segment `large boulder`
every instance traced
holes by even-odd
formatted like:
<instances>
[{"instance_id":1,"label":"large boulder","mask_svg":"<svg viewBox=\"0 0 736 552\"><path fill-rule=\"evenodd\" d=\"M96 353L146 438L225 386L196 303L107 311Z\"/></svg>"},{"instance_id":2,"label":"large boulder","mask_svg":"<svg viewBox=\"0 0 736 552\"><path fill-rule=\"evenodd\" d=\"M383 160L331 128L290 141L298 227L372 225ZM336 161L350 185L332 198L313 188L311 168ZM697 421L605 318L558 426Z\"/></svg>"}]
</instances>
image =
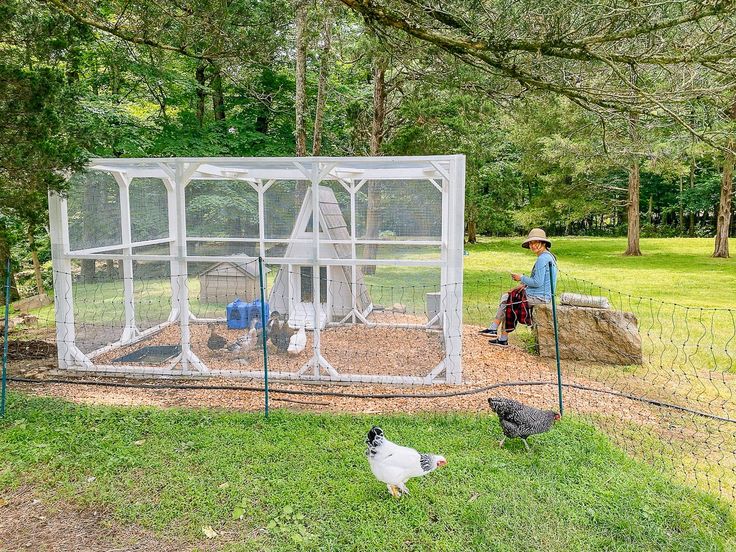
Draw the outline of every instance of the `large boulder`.
<instances>
[{"instance_id":1,"label":"large boulder","mask_svg":"<svg viewBox=\"0 0 736 552\"><path fill-rule=\"evenodd\" d=\"M13 308L21 312L27 312L31 310L40 308L51 304L51 300L49 296L45 294L39 294L41 295L36 295L17 301L13 304Z\"/></svg>"},{"instance_id":2,"label":"large boulder","mask_svg":"<svg viewBox=\"0 0 736 552\"><path fill-rule=\"evenodd\" d=\"M642 364L642 346L636 317L633 313L599 308L590 308L566 305L558 305L557 311L560 357L564 359L588 361L619 365ZM555 346L553 326L552 305L534 305L533 314L540 356L555 358Z\"/></svg>"}]
</instances>

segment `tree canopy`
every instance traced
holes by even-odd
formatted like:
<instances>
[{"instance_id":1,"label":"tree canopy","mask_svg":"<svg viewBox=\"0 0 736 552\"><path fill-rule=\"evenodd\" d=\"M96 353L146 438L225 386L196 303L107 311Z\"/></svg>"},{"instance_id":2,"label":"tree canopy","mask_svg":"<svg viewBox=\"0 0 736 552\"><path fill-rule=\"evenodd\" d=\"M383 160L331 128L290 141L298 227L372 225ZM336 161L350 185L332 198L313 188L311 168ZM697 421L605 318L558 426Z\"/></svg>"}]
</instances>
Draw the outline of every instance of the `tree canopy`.
<instances>
[{"instance_id":1,"label":"tree canopy","mask_svg":"<svg viewBox=\"0 0 736 552\"><path fill-rule=\"evenodd\" d=\"M30 262L30 250L40 250L42 264L48 255L44 228L47 189L64 189L67 176L92 156L253 156L465 153L468 165L466 222L470 240L477 234L509 235L542 225L552 233L622 234L641 223L642 235L718 235L716 253L734 232L732 172L736 110L736 1L648 0L641 2L532 0L336 0L320 3L297 0L172 1L130 0L7 0L0 8L0 126L6 139L0 145L0 258L13 248L19 269ZM368 190L368 205L377 212L381 193ZM218 198L199 197L205 204Z\"/></svg>"}]
</instances>

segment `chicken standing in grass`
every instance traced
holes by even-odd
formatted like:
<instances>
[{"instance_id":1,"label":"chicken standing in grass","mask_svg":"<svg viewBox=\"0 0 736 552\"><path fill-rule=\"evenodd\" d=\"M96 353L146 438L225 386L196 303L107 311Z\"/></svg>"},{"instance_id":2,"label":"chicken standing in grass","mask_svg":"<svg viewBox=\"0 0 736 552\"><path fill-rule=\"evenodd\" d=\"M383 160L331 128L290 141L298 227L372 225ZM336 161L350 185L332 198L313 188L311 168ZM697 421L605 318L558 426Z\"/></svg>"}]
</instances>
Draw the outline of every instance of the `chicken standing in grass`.
<instances>
[{"instance_id":1,"label":"chicken standing in grass","mask_svg":"<svg viewBox=\"0 0 736 552\"><path fill-rule=\"evenodd\" d=\"M503 398L488 398L489 406L499 417L500 424L505 437L499 443L502 448L506 438L521 438L528 452L529 446L526 440L529 436L547 432L560 417L559 413L550 410L546 411L525 405L515 400Z\"/></svg>"},{"instance_id":2,"label":"chicken standing in grass","mask_svg":"<svg viewBox=\"0 0 736 552\"><path fill-rule=\"evenodd\" d=\"M381 428L374 426L368 433L365 441L368 446L366 454L372 472L377 479L386 484L392 496L399 497L403 494L410 494L405 485L410 478L423 476L448 463L443 456L428 454L421 454L414 449L398 445L386 439Z\"/></svg>"}]
</instances>

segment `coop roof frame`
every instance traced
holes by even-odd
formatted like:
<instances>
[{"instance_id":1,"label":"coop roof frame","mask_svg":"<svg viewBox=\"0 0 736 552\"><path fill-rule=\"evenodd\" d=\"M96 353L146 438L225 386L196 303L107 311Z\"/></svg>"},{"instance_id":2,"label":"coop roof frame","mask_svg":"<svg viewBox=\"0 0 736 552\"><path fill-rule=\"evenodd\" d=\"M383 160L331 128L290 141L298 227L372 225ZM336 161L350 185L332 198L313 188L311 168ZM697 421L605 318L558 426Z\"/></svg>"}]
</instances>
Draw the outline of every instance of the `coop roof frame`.
<instances>
[{"instance_id":1,"label":"coop roof frame","mask_svg":"<svg viewBox=\"0 0 736 552\"><path fill-rule=\"evenodd\" d=\"M231 375L229 370L210 370L189 347L189 322L194 318L189 311L187 262L237 262L231 255L188 255L187 244L198 241L257 243L260 256L268 264L310 264L314 266L351 266L354 275L360 265L424 266L440 267L445 351L444 360L423 378L339 374L320 353L319 328L315 328L313 357L298 374L280 374L286 379L358 381L386 383L462 383L461 349L465 163L464 155L439 156L264 158L211 157L207 158L98 158L90 160L86 168L111 174L119 185L122 239L119 244L77 249L70 248L66 198L53 192L49 194L51 238L55 293L57 297L71 298L71 260L76 259L119 259L123 268L125 329L120 339L106 348L133 343L151 332L137 330L133 298L133 261L171 262L171 316L162 326L177 323L181 326L182 353L177 361L182 367L168 374ZM266 245L274 243L310 243L309 239L294 237L273 239L266 237L264 229L264 194L276 181L308 181L311 186L314 206L315 227L319 228L318 188L322 182L337 182L351 195L351 213L355 213L355 195L368 181L426 180L440 192L442 199L441 240L369 240L356 238L353 219L350 240L330 240L313 231L311 256L303 258L268 257ZM186 235L185 187L193 180L246 181L258 195L259 233L258 238L227 238ZM135 178L159 179L166 186L169 230L168 237L138 241L132 240L129 186ZM84 355L76 345L73 307L70 300L56 302L56 313L59 367L87 371L100 371L93 361L95 355ZM357 259L356 246L370 244L437 246L441 251L436 259ZM352 249L352 258L326 258L321 255L320 244L349 244ZM135 253L134 248L169 244L169 255ZM318 281L314 290L315 313L320 302ZM141 370L136 367L130 367L133 374ZM244 377L254 377L253 373L245 372Z\"/></svg>"}]
</instances>

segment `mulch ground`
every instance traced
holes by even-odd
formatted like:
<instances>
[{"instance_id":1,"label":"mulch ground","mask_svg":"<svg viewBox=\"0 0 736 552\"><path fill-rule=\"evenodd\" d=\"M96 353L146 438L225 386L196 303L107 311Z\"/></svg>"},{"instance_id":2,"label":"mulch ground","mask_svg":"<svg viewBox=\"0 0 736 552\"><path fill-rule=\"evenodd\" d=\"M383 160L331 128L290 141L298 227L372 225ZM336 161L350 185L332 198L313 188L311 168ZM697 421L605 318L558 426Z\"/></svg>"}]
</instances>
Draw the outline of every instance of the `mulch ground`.
<instances>
[{"instance_id":1,"label":"mulch ground","mask_svg":"<svg viewBox=\"0 0 736 552\"><path fill-rule=\"evenodd\" d=\"M272 381L271 406L316 412L338 412L367 413L460 411L471 412L488 412L487 398L491 395L507 396L538 407L557 409L556 373L554 363L531 354L514 345L504 348L489 345L486 338L478 335L479 326L465 326L463 341L463 366L465 383L461 385L404 386L372 384L343 385L336 383L317 384ZM202 407L258 411L263 408L263 392L245 390L155 389L68 384L43 384L43 380L53 377L49 373L55 366L55 358L11 363L11 375L40 379L38 383L11 382L12 386L31 394L57 397L84 404L137 405L168 407ZM441 357L437 333L420 330L355 327L338 331L329 330L323 333L324 356L343 372L383 373L401 375L426 375ZM620 397L580 390L565 389L565 407L578 413L616 412L621 416L643 424L654 418L647 406ZM209 351L206 344L210 329L203 325L191 325L193 350L212 367L251 369L220 352ZM262 387L262 380L211 378L192 380L176 380L116 379L83 375L83 380L105 382L188 384L196 387L217 385ZM298 356L270 354L269 359L270 369L295 371L307 360L310 347L308 342L306 351ZM521 384L488 391L457 396L436 396L437 394L471 391L485 386L516 381ZM154 344L176 343L179 327L171 326L155 336ZM377 394L433 394L430 398L401 397L382 399L368 397ZM97 363L109 361L125 353L127 349L119 349L96 358ZM568 381L605 389L601 383L577 377ZM224 327L217 330L229 339L239 335L234 330L231 336ZM323 396L320 392L363 395L359 396ZM254 353L254 366L260 367L260 357ZM549 385L522 385L531 382L549 382ZM279 391L299 391L297 395Z\"/></svg>"}]
</instances>

